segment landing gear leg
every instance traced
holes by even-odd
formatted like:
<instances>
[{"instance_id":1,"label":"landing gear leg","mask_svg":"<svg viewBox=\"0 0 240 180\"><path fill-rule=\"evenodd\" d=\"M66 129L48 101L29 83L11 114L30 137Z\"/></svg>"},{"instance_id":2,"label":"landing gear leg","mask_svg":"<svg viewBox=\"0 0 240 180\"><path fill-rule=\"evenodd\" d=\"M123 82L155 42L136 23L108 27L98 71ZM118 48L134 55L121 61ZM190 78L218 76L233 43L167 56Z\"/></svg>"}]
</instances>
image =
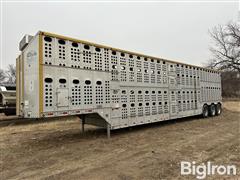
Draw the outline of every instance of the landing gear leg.
<instances>
[{"instance_id":1,"label":"landing gear leg","mask_svg":"<svg viewBox=\"0 0 240 180\"><path fill-rule=\"evenodd\" d=\"M83 134L85 130L85 126L84 128L85 124L85 116L82 116L82 132Z\"/></svg>"},{"instance_id":2,"label":"landing gear leg","mask_svg":"<svg viewBox=\"0 0 240 180\"><path fill-rule=\"evenodd\" d=\"M107 122L107 138L110 139L111 135L110 123L109 125Z\"/></svg>"}]
</instances>

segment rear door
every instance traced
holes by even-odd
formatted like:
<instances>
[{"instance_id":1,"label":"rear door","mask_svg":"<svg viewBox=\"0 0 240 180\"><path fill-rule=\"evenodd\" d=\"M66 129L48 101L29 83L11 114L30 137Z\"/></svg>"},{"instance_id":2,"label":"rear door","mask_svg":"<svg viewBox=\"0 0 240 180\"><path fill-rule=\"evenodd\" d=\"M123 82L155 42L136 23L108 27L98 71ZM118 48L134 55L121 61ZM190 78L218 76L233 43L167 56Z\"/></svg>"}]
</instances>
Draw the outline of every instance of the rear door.
<instances>
[{"instance_id":1,"label":"rear door","mask_svg":"<svg viewBox=\"0 0 240 180\"><path fill-rule=\"evenodd\" d=\"M65 107L69 106L69 100L68 89L66 88L58 88L57 91L57 106L60 107Z\"/></svg>"}]
</instances>

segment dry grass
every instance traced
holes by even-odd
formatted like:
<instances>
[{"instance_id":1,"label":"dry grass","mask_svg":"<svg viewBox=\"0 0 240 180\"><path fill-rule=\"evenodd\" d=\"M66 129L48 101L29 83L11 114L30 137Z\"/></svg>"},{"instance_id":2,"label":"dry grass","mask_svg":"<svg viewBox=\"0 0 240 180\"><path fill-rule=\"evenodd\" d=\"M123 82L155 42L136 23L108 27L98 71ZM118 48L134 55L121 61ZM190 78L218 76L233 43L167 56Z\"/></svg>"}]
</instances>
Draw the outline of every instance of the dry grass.
<instances>
[{"instance_id":1,"label":"dry grass","mask_svg":"<svg viewBox=\"0 0 240 180\"><path fill-rule=\"evenodd\" d=\"M63 121L56 121L45 123L1 127L0 134L1 166L1 179L122 179L187 179L180 175L180 168L179 164L181 160L194 161L198 163L209 161L219 164L234 164L238 166L238 174L240 169L239 127L239 108L238 110L239 102L225 102L223 115L205 119L197 117L187 118L183 120L164 122L141 126L132 128L113 131L111 140L107 140L105 130L91 126L87 126L87 133L81 134L79 120L74 118ZM214 176L207 179L220 179L220 177ZM196 179L193 177L187 177L189 179Z\"/></svg>"},{"instance_id":2,"label":"dry grass","mask_svg":"<svg viewBox=\"0 0 240 180\"><path fill-rule=\"evenodd\" d=\"M223 107L230 111L235 112L240 112L240 101L227 101L223 103Z\"/></svg>"}]
</instances>

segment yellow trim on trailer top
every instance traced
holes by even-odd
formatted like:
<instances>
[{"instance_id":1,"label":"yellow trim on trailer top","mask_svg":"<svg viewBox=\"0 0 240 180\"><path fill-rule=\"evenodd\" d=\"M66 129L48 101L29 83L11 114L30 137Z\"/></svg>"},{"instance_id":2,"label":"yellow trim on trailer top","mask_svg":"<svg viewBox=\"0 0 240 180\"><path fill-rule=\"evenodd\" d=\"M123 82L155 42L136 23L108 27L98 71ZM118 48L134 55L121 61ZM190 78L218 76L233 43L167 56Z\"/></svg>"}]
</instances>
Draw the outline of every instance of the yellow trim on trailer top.
<instances>
[{"instance_id":1,"label":"yellow trim on trailer top","mask_svg":"<svg viewBox=\"0 0 240 180\"><path fill-rule=\"evenodd\" d=\"M39 115L40 117L43 111L43 64L42 66L43 62L43 54L42 50L43 52L42 47L43 49L42 44L42 33L39 33L39 48L38 46L39 50Z\"/></svg>"},{"instance_id":2,"label":"yellow trim on trailer top","mask_svg":"<svg viewBox=\"0 0 240 180\"><path fill-rule=\"evenodd\" d=\"M68 37L66 36L60 35L53 33L41 31L40 30L39 34L43 35L57 38L71 41L81 43L90 45L94 46L108 49L116 51L124 52L125 53L134 55L139 56L140 56L152 59L162 60L167 62L180 64L183 65L191 66L197 68L220 73L220 71L207 68L205 68L198 66L185 63L179 62L180 61L169 60L162 58L155 57L146 55L140 53L134 52L129 51L116 48L115 48L108 46L98 44L87 41L77 39Z\"/></svg>"},{"instance_id":3,"label":"yellow trim on trailer top","mask_svg":"<svg viewBox=\"0 0 240 180\"><path fill-rule=\"evenodd\" d=\"M21 84L22 88L20 89L22 89L21 93L22 95L21 100L23 100L19 103L24 103L24 55L22 54L20 58L21 60L21 64L22 70L21 68L22 76L22 80L21 78L22 82L21 81L22 86Z\"/></svg>"},{"instance_id":4,"label":"yellow trim on trailer top","mask_svg":"<svg viewBox=\"0 0 240 180\"><path fill-rule=\"evenodd\" d=\"M19 72L20 72L19 69L19 63L20 55L19 55L16 60L16 76L17 74L16 79L16 115L20 115L19 110L20 110L19 103L20 105L19 100L19 77L20 79Z\"/></svg>"}]
</instances>

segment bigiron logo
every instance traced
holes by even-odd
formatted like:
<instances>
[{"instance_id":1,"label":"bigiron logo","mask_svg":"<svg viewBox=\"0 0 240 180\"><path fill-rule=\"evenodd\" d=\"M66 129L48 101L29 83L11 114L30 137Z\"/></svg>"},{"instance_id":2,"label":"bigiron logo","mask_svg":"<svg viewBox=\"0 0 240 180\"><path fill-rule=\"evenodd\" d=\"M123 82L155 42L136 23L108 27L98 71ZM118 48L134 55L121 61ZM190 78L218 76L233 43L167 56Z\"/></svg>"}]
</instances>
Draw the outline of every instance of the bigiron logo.
<instances>
[{"instance_id":1,"label":"bigiron logo","mask_svg":"<svg viewBox=\"0 0 240 180\"><path fill-rule=\"evenodd\" d=\"M204 179L208 176L221 175L227 175L232 176L236 175L237 170L235 165L215 165L210 162L199 164L201 165L196 165L196 163L194 160L193 162L181 161L181 175L192 175L196 176L197 179Z\"/></svg>"}]
</instances>

